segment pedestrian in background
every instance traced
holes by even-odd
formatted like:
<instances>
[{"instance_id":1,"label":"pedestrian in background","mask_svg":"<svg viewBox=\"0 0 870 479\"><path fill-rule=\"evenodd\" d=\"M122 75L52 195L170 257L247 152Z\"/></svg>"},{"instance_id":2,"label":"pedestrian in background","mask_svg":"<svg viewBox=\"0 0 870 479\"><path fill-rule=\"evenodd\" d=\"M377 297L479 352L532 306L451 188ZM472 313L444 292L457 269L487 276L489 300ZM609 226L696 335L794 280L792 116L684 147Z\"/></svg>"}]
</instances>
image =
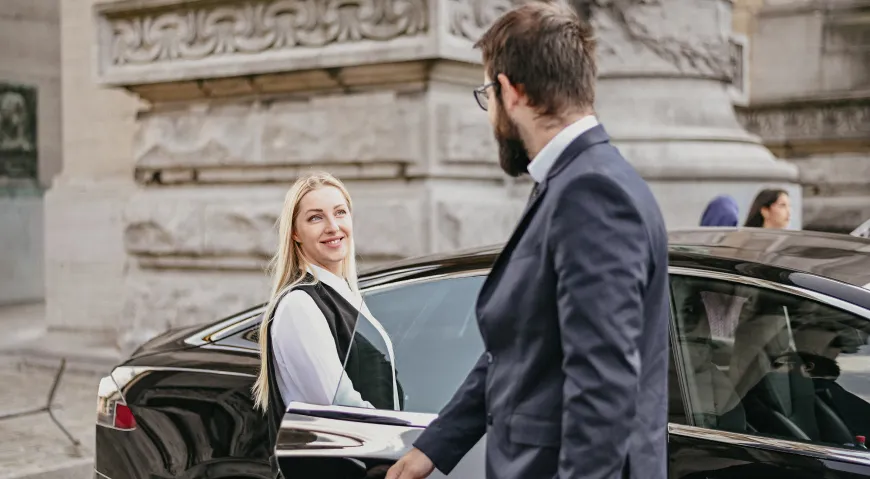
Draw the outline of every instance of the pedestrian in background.
<instances>
[{"instance_id":1,"label":"pedestrian in background","mask_svg":"<svg viewBox=\"0 0 870 479\"><path fill-rule=\"evenodd\" d=\"M709 202L702 216L700 225L703 227L734 227L738 225L739 217L739 208L735 199L728 195L720 195Z\"/></svg>"},{"instance_id":2,"label":"pedestrian in background","mask_svg":"<svg viewBox=\"0 0 870 479\"><path fill-rule=\"evenodd\" d=\"M616 149L594 115L596 68L592 30L568 5L556 2L528 2L502 15L475 44L483 51L484 83L474 93L481 109L487 110L499 148L500 165L510 177L528 173L536 183L523 215L479 293L476 314L486 350L452 399L414 443L415 447L390 469L386 479L421 479L437 468L446 475L486 433L486 479L584 478L589 479L665 479L667 466L668 280L667 234L659 205L645 182Z\"/></svg>"},{"instance_id":3,"label":"pedestrian in background","mask_svg":"<svg viewBox=\"0 0 870 479\"><path fill-rule=\"evenodd\" d=\"M791 210L789 194L785 190L779 189L763 189L755 198L747 216L744 226L749 227L783 229L787 228L790 222L790 216Z\"/></svg>"}]
</instances>

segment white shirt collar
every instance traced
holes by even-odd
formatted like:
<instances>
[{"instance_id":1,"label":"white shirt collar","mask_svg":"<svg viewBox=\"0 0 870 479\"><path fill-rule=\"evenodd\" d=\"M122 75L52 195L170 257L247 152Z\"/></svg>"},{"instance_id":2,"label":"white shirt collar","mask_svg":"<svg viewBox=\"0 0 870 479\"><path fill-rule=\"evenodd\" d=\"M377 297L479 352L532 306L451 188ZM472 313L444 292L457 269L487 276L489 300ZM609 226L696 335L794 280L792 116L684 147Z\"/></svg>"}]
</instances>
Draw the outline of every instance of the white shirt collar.
<instances>
[{"instance_id":1,"label":"white shirt collar","mask_svg":"<svg viewBox=\"0 0 870 479\"><path fill-rule=\"evenodd\" d=\"M319 266L310 263L307 270L319 281L329 286L344 297L351 305L360 309L362 298L353 292L346 280L335 274Z\"/></svg>"},{"instance_id":2,"label":"white shirt collar","mask_svg":"<svg viewBox=\"0 0 870 479\"><path fill-rule=\"evenodd\" d=\"M588 115L566 127L547 143L529 164L528 171L531 177L538 183L542 182L547 176L548 172L567 146L582 134L598 125L596 117L592 115Z\"/></svg>"}]
</instances>

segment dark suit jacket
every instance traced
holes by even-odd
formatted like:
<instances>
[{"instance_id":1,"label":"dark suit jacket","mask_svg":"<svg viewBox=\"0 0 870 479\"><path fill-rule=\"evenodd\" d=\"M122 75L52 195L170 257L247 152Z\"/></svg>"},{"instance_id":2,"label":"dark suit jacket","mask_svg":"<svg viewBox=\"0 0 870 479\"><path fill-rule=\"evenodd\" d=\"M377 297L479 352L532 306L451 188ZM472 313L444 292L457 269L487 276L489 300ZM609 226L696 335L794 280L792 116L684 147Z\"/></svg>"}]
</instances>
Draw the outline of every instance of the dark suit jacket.
<instances>
[{"instance_id":1,"label":"dark suit jacket","mask_svg":"<svg viewBox=\"0 0 870 479\"><path fill-rule=\"evenodd\" d=\"M660 210L646 183L612 145L602 126L597 126L577 138L567 147L542 182L480 292L477 305L478 322L487 350L449 403L413 445L427 455L441 472L447 474L486 432L487 477L491 479L588 478L616 479L623 477L658 479L666 478L668 338L669 309L666 230Z\"/></svg>"}]
</instances>

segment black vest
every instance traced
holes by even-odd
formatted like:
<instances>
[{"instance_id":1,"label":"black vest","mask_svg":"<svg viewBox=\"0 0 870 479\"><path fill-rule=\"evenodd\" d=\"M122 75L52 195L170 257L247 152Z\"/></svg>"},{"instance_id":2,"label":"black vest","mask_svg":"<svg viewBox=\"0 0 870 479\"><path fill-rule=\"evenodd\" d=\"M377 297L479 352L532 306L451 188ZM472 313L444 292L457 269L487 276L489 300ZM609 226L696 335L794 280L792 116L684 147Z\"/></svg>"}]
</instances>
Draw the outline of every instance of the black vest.
<instances>
[{"instance_id":1,"label":"black vest","mask_svg":"<svg viewBox=\"0 0 870 479\"><path fill-rule=\"evenodd\" d=\"M344 298L341 294L322 282L314 284L302 284L296 286L291 290L303 290L312 298L325 317L335 342L336 349L341 362L346 360L345 369L348 377L362 397L378 409L393 409L392 369L388 358L361 335L354 338L354 332L359 311ZM280 393L275 368L270 324L266 331L267 336L269 401L267 409L268 429L271 448L270 463L274 477L281 477L274 451L278 432L287 408ZM403 395L399 386L400 408L403 403ZM313 282L313 277L309 274L305 279L306 283Z\"/></svg>"}]
</instances>

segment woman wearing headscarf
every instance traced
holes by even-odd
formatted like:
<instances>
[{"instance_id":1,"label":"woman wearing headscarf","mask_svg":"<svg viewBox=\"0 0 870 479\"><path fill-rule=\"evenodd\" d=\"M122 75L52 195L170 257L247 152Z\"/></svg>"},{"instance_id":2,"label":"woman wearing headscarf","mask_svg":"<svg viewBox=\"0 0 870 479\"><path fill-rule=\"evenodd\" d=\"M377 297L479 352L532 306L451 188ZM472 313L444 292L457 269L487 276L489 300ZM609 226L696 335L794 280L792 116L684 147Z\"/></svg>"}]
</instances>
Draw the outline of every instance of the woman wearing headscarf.
<instances>
[{"instance_id":1,"label":"woman wearing headscarf","mask_svg":"<svg viewBox=\"0 0 870 479\"><path fill-rule=\"evenodd\" d=\"M724 227L733 227L738 225L739 208L735 200L731 196L725 195L720 195L713 199L707 206L701 218L701 226L708 226L713 227L717 226Z\"/></svg>"}]
</instances>

